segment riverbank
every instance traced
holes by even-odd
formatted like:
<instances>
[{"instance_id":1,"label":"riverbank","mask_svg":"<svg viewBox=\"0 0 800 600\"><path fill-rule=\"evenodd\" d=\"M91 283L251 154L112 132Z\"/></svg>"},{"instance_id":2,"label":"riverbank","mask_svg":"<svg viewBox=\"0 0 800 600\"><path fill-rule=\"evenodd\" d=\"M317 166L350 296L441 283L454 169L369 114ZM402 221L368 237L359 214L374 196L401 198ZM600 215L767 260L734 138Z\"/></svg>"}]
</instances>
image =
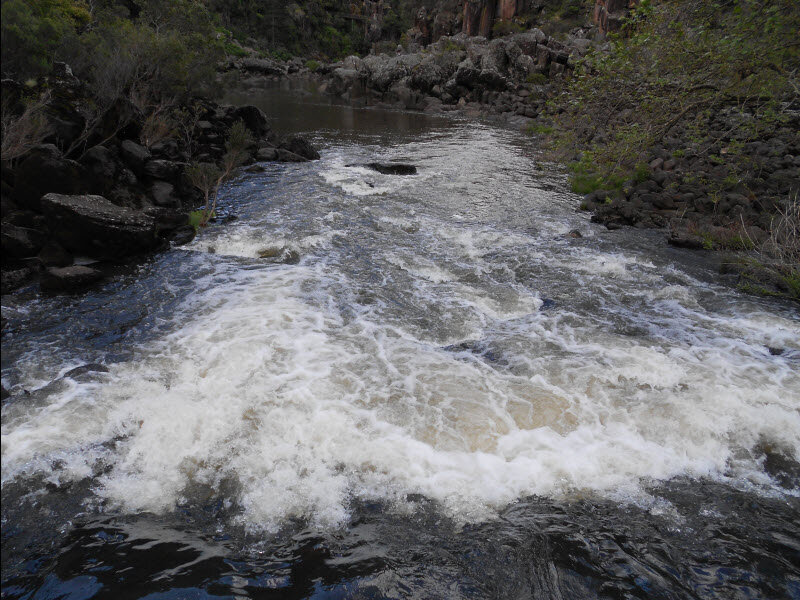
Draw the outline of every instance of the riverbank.
<instances>
[{"instance_id":1,"label":"riverbank","mask_svg":"<svg viewBox=\"0 0 800 600\"><path fill-rule=\"evenodd\" d=\"M800 351L796 308L783 301L746 296L721 283L712 256L669 247L654 229L607 229L574 208L580 197L566 191L564 172L538 161L537 141L510 129L472 120L401 111L360 110L287 95L261 105L291 133L307 133L322 157L318 161L264 165L225 186L224 207L239 219L206 230L189 244L152 255L140 265L76 295L4 295L3 381L13 394L3 405L4 586L12 597L86 589L86 595L257 595L367 594L378 598L511 596L536 591L587 598L609 593L728 599L736 589L752 596L785 596L795 581L786 546L774 541L796 537L798 359ZM372 162L416 164L418 173L399 177L362 166ZM272 247L297 252L292 265L261 257Z\"/></svg>"},{"instance_id":2,"label":"riverbank","mask_svg":"<svg viewBox=\"0 0 800 600\"><path fill-rule=\"evenodd\" d=\"M117 264L172 245L187 243L195 236L195 226L190 224L190 212L203 206L203 188L213 192L213 181L202 187L189 174L190 165L213 166L223 161L229 149L228 137L231 126L240 121L251 136L238 165L248 165L257 161L298 162L317 159L320 155L301 137L280 138L270 129L266 115L253 106L223 106L209 99L197 98L183 105L165 106L146 115L123 97L97 120L88 120L85 106L95 101L91 90L73 74L68 65L61 64L36 88L30 89L15 81L3 80L3 96L11 105L8 139L15 137L20 149L2 165L2 294L38 279L43 292L77 291L104 278L104 272ZM28 98L40 98L33 115Z\"/></svg>"}]
</instances>

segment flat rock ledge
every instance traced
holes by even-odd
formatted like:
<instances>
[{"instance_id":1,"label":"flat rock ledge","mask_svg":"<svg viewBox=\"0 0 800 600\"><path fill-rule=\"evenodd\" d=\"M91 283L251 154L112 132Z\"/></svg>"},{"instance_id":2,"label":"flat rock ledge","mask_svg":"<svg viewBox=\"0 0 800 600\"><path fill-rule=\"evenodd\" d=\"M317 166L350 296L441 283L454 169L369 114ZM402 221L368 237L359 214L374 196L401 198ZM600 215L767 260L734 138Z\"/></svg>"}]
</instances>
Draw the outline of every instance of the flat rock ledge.
<instances>
[{"instance_id":1,"label":"flat rock ledge","mask_svg":"<svg viewBox=\"0 0 800 600\"><path fill-rule=\"evenodd\" d=\"M51 193L41 197L42 208L50 230L56 232L57 240L68 250L76 254L83 254L96 258L118 258L155 250L162 242L157 236L155 220L144 213L115 205L103 197L95 195L66 195Z\"/></svg>"}]
</instances>

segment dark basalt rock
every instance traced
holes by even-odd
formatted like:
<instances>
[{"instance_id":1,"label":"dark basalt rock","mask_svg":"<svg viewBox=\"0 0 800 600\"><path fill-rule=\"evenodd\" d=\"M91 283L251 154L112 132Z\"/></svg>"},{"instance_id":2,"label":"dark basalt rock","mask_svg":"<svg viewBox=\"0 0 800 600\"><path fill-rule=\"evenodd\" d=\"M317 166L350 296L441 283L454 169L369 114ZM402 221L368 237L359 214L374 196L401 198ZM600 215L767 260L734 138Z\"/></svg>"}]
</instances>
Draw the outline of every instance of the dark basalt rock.
<instances>
[{"instance_id":1,"label":"dark basalt rock","mask_svg":"<svg viewBox=\"0 0 800 600\"><path fill-rule=\"evenodd\" d=\"M320 155L306 139L299 136L292 136L282 141L279 148L287 150L292 153L300 156L308 160L315 160L320 158Z\"/></svg>"},{"instance_id":2,"label":"dark basalt rock","mask_svg":"<svg viewBox=\"0 0 800 600\"><path fill-rule=\"evenodd\" d=\"M248 105L239 107L232 111L231 115L234 121L241 120L247 128L256 138L261 139L265 138L272 139L275 137L270 128L265 114L255 106Z\"/></svg>"},{"instance_id":3,"label":"dark basalt rock","mask_svg":"<svg viewBox=\"0 0 800 600\"><path fill-rule=\"evenodd\" d=\"M103 278L103 273L96 269L80 265L75 265L67 267L48 269L42 273L40 281L41 290L54 292L79 290L96 282Z\"/></svg>"},{"instance_id":4,"label":"dark basalt rock","mask_svg":"<svg viewBox=\"0 0 800 600\"><path fill-rule=\"evenodd\" d=\"M1 235L2 243L2 249L4 256L9 256L17 258L21 258L35 256L43 246L46 237L39 231L35 230L3 223Z\"/></svg>"},{"instance_id":5,"label":"dark basalt rock","mask_svg":"<svg viewBox=\"0 0 800 600\"><path fill-rule=\"evenodd\" d=\"M43 145L33 150L19 165L15 172L15 179L13 200L18 206L36 210L40 209L40 199L45 193L52 192L70 194L79 192L84 185L83 170L80 164L75 161L63 158L59 150L53 145Z\"/></svg>"},{"instance_id":6,"label":"dark basalt rock","mask_svg":"<svg viewBox=\"0 0 800 600\"><path fill-rule=\"evenodd\" d=\"M110 370L105 366L98 363L89 363L72 369L64 374L64 377L78 378L89 373L94 373L98 372L102 373L106 373Z\"/></svg>"},{"instance_id":7,"label":"dark basalt rock","mask_svg":"<svg viewBox=\"0 0 800 600\"><path fill-rule=\"evenodd\" d=\"M174 246L179 246L184 245L192 241L196 235L196 230L190 225L184 225L171 232L169 240Z\"/></svg>"},{"instance_id":8,"label":"dark basalt rock","mask_svg":"<svg viewBox=\"0 0 800 600\"><path fill-rule=\"evenodd\" d=\"M73 264L73 256L68 252L59 244L53 240L47 242L37 256L44 266L49 267L65 267Z\"/></svg>"},{"instance_id":9,"label":"dark basalt rock","mask_svg":"<svg viewBox=\"0 0 800 600\"><path fill-rule=\"evenodd\" d=\"M280 162L308 162L309 159L297 154L290 151L284 148L278 148L276 151L276 160Z\"/></svg>"},{"instance_id":10,"label":"dark basalt rock","mask_svg":"<svg viewBox=\"0 0 800 600\"><path fill-rule=\"evenodd\" d=\"M161 243L156 234L154 219L140 212L114 205L102 196L82 195L71 196L51 193L42 198L43 211L48 220L49 229L54 232L59 242L69 251L98 258L120 258L153 250Z\"/></svg>"},{"instance_id":11,"label":"dark basalt rock","mask_svg":"<svg viewBox=\"0 0 800 600\"><path fill-rule=\"evenodd\" d=\"M363 166L371 169L383 174L392 175L399 175L403 176L416 174L417 170L416 166L407 164L395 163L384 163L372 162L364 165ZM359 165L347 165L350 166L361 166Z\"/></svg>"}]
</instances>

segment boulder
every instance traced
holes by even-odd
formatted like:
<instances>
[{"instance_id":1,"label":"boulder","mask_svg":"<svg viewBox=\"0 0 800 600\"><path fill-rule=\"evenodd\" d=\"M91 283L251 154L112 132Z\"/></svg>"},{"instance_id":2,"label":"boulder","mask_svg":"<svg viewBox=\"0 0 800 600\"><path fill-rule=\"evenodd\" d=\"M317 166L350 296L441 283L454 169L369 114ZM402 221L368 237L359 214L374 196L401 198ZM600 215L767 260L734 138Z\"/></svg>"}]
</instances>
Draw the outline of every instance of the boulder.
<instances>
[{"instance_id":1,"label":"boulder","mask_svg":"<svg viewBox=\"0 0 800 600\"><path fill-rule=\"evenodd\" d=\"M44 234L37 230L25 228L3 223L1 231L2 245L2 249L4 257L22 258L35 256L43 246L45 239Z\"/></svg>"},{"instance_id":2,"label":"boulder","mask_svg":"<svg viewBox=\"0 0 800 600\"><path fill-rule=\"evenodd\" d=\"M65 267L73 264L73 256L54 240L49 240L39 252L38 257L44 266L49 267Z\"/></svg>"},{"instance_id":3,"label":"boulder","mask_svg":"<svg viewBox=\"0 0 800 600\"><path fill-rule=\"evenodd\" d=\"M256 138L260 139L264 138L273 139L274 135L270 129L266 115L257 107L250 105L237 107L231 114L234 121L241 120L247 128Z\"/></svg>"},{"instance_id":4,"label":"boulder","mask_svg":"<svg viewBox=\"0 0 800 600\"><path fill-rule=\"evenodd\" d=\"M42 273L40 281L40 286L43 291L57 292L62 291L73 291L78 290L98 281L103 278L103 272L80 264L61 268L49 268Z\"/></svg>"},{"instance_id":5,"label":"boulder","mask_svg":"<svg viewBox=\"0 0 800 600\"><path fill-rule=\"evenodd\" d=\"M397 163L383 163L374 162L363 165L366 167L383 174L394 175L413 175L417 173L417 168L413 165Z\"/></svg>"},{"instance_id":6,"label":"boulder","mask_svg":"<svg viewBox=\"0 0 800 600\"><path fill-rule=\"evenodd\" d=\"M173 185L165 181L155 181L151 188L151 195L155 204L161 207L172 207L180 203L174 196L174 189Z\"/></svg>"},{"instance_id":7,"label":"boulder","mask_svg":"<svg viewBox=\"0 0 800 600\"><path fill-rule=\"evenodd\" d=\"M151 155L147 149L131 140L124 140L120 146L121 157L124 161L136 174L141 176L144 172L145 163L150 159Z\"/></svg>"},{"instance_id":8,"label":"boulder","mask_svg":"<svg viewBox=\"0 0 800 600\"><path fill-rule=\"evenodd\" d=\"M91 148L84 153L80 160L80 164L84 167L84 172L88 185L88 189L95 193L103 194L113 188L115 181L115 177L117 170L117 162L112 152L104 146L100 145Z\"/></svg>"},{"instance_id":9,"label":"boulder","mask_svg":"<svg viewBox=\"0 0 800 600\"><path fill-rule=\"evenodd\" d=\"M265 147L258 150L256 156L257 160L262 161L273 161L277 160L278 156L278 149L271 147Z\"/></svg>"},{"instance_id":10,"label":"boulder","mask_svg":"<svg viewBox=\"0 0 800 600\"><path fill-rule=\"evenodd\" d=\"M42 198L42 207L51 231L55 232L59 242L69 251L98 258L119 258L154 250L159 244L153 218L137 211L115 205L101 196L85 195L66 195L50 193Z\"/></svg>"},{"instance_id":11,"label":"boulder","mask_svg":"<svg viewBox=\"0 0 800 600\"><path fill-rule=\"evenodd\" d=\"M40 206L40 200L43 195L49 192L68 194L78 193L84 185L81 165L75 161L64 158L55 146L48 144L36 148L30 152L26 158L22 160L15 172L15 179L13 200L19 207L38 210Z\"/></svg>"},{"instance_id":12,"label":"boulder","mask_svg":"<svg viewBox=\"0 0 800 600\"><path fill-rule=\"evenodd\" d=\"M276 160L279 162L308 162L308 159L283 148L277 148L276 151Z\"/></svg>"},{"instance_id":13,"label":"boulder","mask_svg":"<svg viewBox=\"0 0 800 600\"><path fill-rule=\"evenodd\" d=\"M159 159L154 159L146 162L144 166L144 172L149 178L166 181L174 181L180 173L182 165L178 163L167 160Z\"/></svg>"},{"instance_id":14,"label":"boulder","mask_svg":"<svg viewBox=\"0 0 800 600\"><path fill-rule=\"evenodd\" d=\"M300 156L308 160L315 160L320 158L320 155L305 138L298 136L292 136L283 140L280 145L279 148L283 149Z\"/></svg>"}]
</instances>

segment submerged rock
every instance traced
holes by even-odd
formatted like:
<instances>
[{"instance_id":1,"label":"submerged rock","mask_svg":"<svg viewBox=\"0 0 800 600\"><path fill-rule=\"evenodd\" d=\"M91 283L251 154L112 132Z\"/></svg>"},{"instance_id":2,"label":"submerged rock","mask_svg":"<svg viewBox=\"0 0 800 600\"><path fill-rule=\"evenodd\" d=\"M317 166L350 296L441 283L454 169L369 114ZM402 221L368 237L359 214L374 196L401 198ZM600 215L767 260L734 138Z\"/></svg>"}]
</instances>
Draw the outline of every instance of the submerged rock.
<instances>
[{"instance_id":1,"label":"submerged rock","mask_svg":"<svg viewBox=\"0 0 800 600\"><path fill-rule=\"evenodd\" d=\"M267 259L271 262L287 264L297 264L300 260L300 256L297 251L286 247L269 247L259 251L258 254L259 258Z\"/></svg>"},{"instance_id":2,"label":"submerged rock","mask_svg":"<svg viewBox=\"0 0 800 600\"><path fill-rule=\"evenodd\" d=\"M408 175L413 175L417 173L417 169L414 165L398 163L384 163L373 162L362 165L365 167L376 171L383 174L392 175L399 175L403 176ZM350 166L362 166L360 165L347 165Z\"/></svg>"},{"instance_id":3,"label":"submerged rock","mask_svg":"<svg viewBox=\"0 0 800 600\"><path fill-rule=\"evenodd\" d=\"M72 291L80 289L92 284L103 278L103 273L96 269L81 265L73 265L73 266L58 268L56 267L48 269L42 273L40 283L42 290L55 292L62 291Z\"/></svg>"}]
</instances>

